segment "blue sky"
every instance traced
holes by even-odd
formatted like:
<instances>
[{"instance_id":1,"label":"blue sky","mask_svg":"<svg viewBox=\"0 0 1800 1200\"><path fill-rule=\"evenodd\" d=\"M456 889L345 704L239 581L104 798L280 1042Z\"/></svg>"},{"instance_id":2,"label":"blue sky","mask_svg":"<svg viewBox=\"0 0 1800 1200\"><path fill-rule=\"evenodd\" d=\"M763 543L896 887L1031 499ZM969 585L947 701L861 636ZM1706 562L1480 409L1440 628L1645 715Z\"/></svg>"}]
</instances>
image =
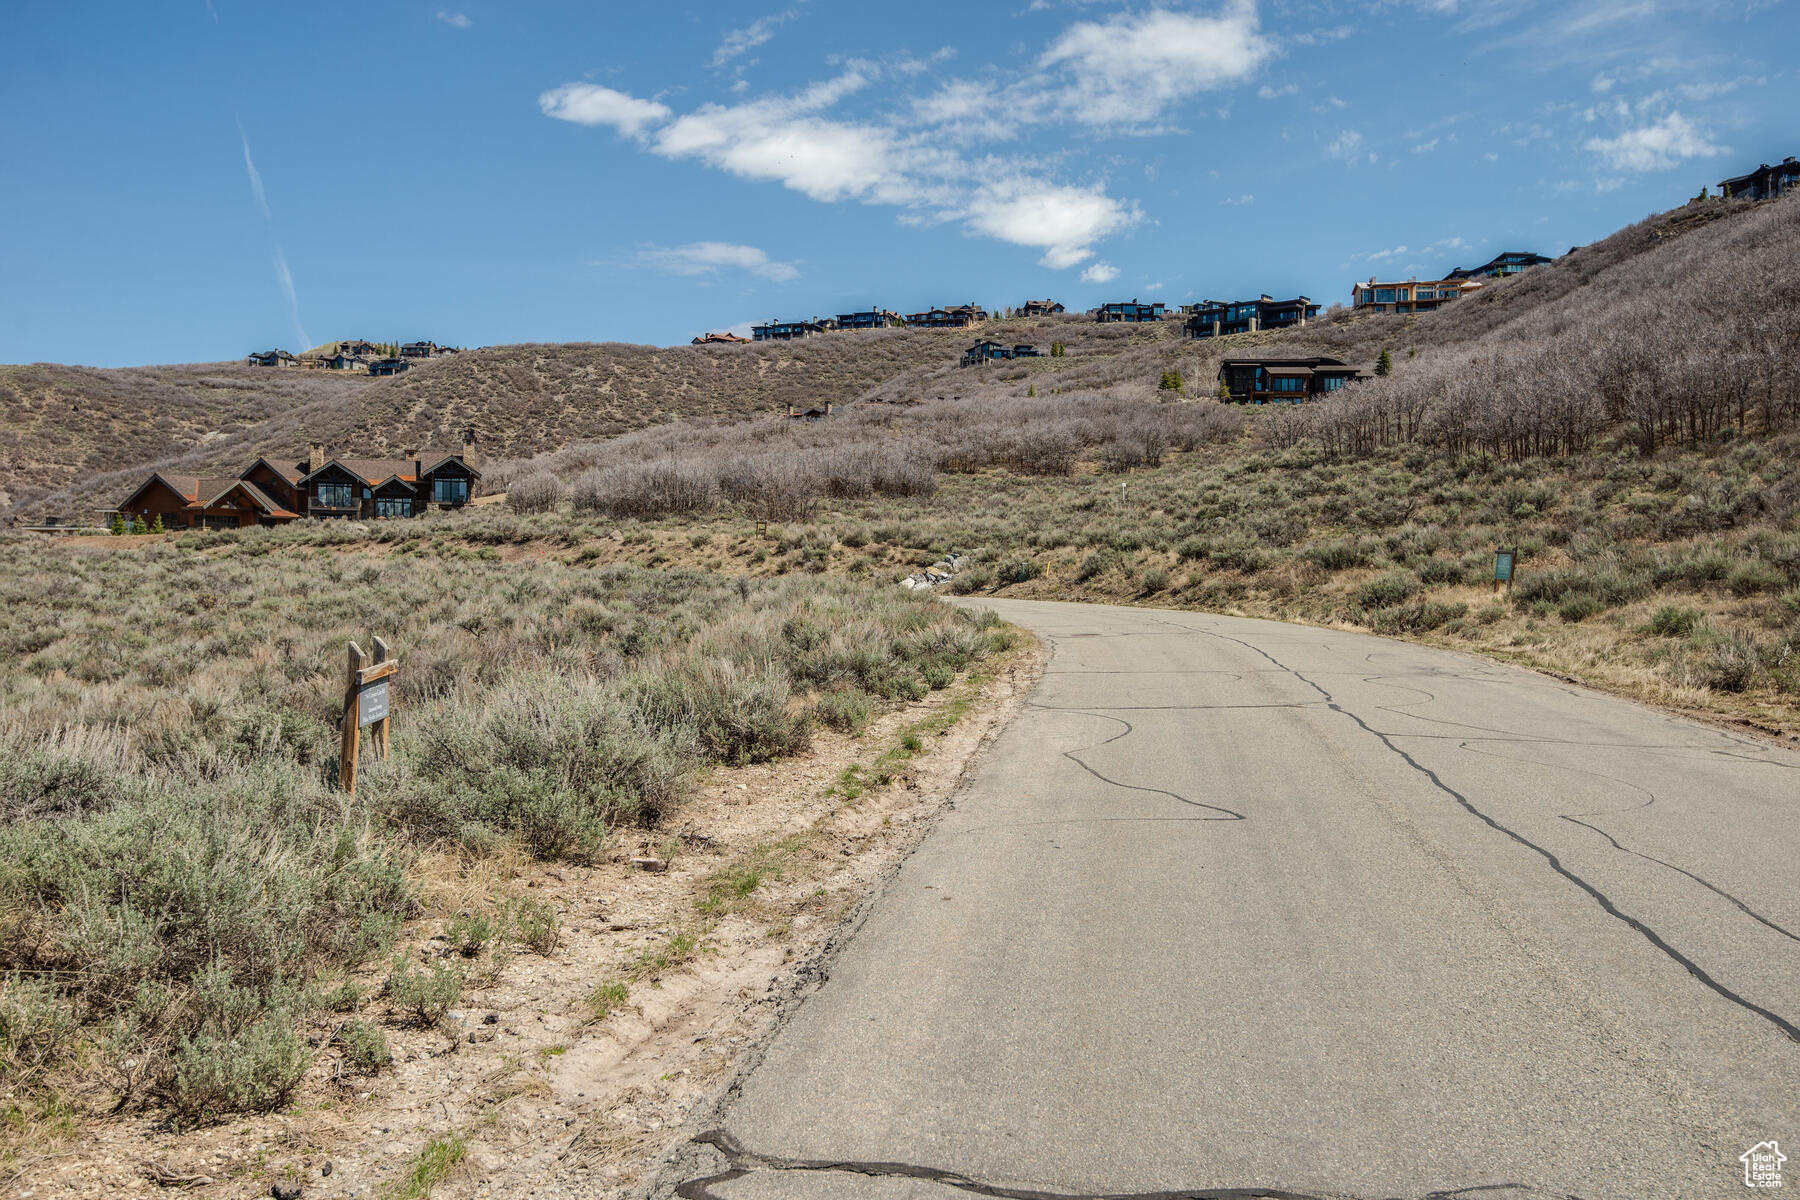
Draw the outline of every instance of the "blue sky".
<instances>
[{"instance_id":1,"label":"blue sky","mask_svg":"<svg viewBox=\"0 0 1800 1200\"><path fill-rule=\"evenodd\" d=\"M1512 248L1558 254L1754 166L1800 152L1800 23L1793 0L1425 0L1364 4L1278 0L1153 4L1080 0L844 5L815 0L731 5L593 3L247 4L233 0L12 5L0 17L0 362L63 361L103 365L214 360L350 336L470 345L583 339L675 343L704 331L876 305L907 311L970 299L993 307L1051 295L1078 309L1109 299L1232 299L1267 292L1341 301L1355 278L1427 276Z\"/></svg>"}]
</instances>

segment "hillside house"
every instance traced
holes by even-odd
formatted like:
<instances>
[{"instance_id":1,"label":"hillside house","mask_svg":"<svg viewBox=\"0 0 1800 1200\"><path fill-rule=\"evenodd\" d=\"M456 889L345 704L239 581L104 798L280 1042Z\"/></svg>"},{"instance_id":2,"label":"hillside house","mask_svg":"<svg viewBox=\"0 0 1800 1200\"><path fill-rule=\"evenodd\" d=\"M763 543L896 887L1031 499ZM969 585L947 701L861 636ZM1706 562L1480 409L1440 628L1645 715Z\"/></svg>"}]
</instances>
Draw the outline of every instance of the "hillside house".
<instances>
[{"instance_id":1,"label":"hillside house","mask_svg":"<svg viewBox=\"0 0 1800 1200\"><path fill-rule=\"evenodd\" d=\"M794 340L814 336L828 331L828 326L816 319L809 321L791 321L785 322L772 319L767 324L752 326L753 340L757 342Z\"/></svg>"},{"instance_id":2,"label":"hillside house","mask_svg":"<svg viewBox=\"0 0 1800 1200\"><path fill-rule=\"evenodd\" d=\"M1372 368L1352 366L1330 357L1287 358L1228 358L1221 363L1217 378L1228 389L1230 402L1242 403L1299 402L1324 396L1341 389L1351 382L1374 377Z\"/></svg>"},{"instance_id":3,"label":"hillside house","mask_svg":"<svg viewBox=\"0 0 1800 1200\"><path fill-rule=\"evenodd\" d=\"M366 370L370 362L368 358L345 351L341 351L329 357L320 360L320 364L324 369L360 371Z\"/></svg>"},{"instance_id":4,"label":"hillside house","mask_svg":"<svg viewBox=\"0 0 1800 1200\"><path fill-rule=\"evenodd\" d=\"M889 310L879 310L872 307L869 311L837 315L835 319L836 328L840 330L855 330L900 327L906 325L906 321L899 313Z\"/></svg>"},{"instance_id":5,"label":"hillside house","mask_svg":"<svg viewBox=\"0 0 1800 1200\"><path fill-rule=\"evenodd\" d=\"M1278 302L1266 293L1253 300L1226 302L1209 300L1186 306L1182 310L1188 318L1184 325L1185 335L1196 338L1206 338L1272 329L1301 327L1318 315L1321 307L1304 296Z\"/></svg>"},{"instance_id":6,"label":"hillside house","mask_svg":"<svg viewBox=\"0 0 1800 1200\"><path fill-rule=\"evenodd\" d=\"M250 481L240 478L205 478L155 472L116 508L128 521L140 517L150 526L160 517L166 530L224 529L285 523L300 515Z\"/></svg>"},{"instance_id":7,"label":"hillside house","mask_svg":"<svg viewBox=\"0 0 1800 1200\"><path fill-rule=\"evenodd\" d=\"M990 340L984 340L973 345L963 353L960 363L961 367L984 365L989 362L1009 359L1014 356L1013 350L1001 343Z\"/></svg>"},{"instance_id":8,"label":"hillside house","mask_svg":"<svg viewBox=\"0 0 1800 1200\"><path fill-rule=\"evenodd\" d=\"M1027 318L1061 314L1067 310L1064 305L1049 299L1027 301L1020 311L1020 315Z\"/></svg>"},{"instance_id":9,"label":"hillside house","mask_svg":"<svg viewBox=\"0 0 1800 1200\"><path fill-rule=\"evenodd\" d=\"M284 350L272 349L268 351L253 353L247 356L246 363L251 366L268 367L290 367L299 365L300 359Z\"/></svg>"},{"instance_id":10,"label":"hillside house","mask_svg":"<svg viewBox=\"0 0 1800 1200\"><path fill-rule=\"evenodd\" d=\"M476 496L480 478L473 430L466 432L459 450L426 450L405 459L328 458L320 444L311 445L307 461L288 466L266 456L259 458L237 477L200 478L155 472L116 508L129 520L141 516L150 525L161 515L166 529L234 528L285 523L303 517L381 519L419 515L427 510L460 508Z\"/></svg>"},{"instance_id":11,"label":"hillside house","mask_svg":"<svg viewBox=\"0 0 1800 1200\"><path fill-rule=\"evenodd\" d=\"M989 313L980 306L972 302L968 304L943 307L906 315L905 322L908 327L931 328L960 328L988 320Z\"/></svg>"},{"instance_id":12,"label":"hillside house","mask_svg":"<svg viewBox=\"0 0 1800 1200\"><path fill-rule=\"evenodd\" d=\"M724 332L709 332L691 339L691 345L724 345L747 344L752 340L726 331Z\"/></svg>"},{"instance_id":13,"label":"hillside house","mask_svg":"<svg viewBox=\"0 0 1800 1200\"><path fill-rule=\"evenodd\" d=\"M1413 313L1433 311L1442 305L1480 288L1482 284L1473 280L1443 280L1425 281L1413 280L1385 283L1371 277L1367 282L1353 285L1353 308L1376 313Z\"/></svg>"},{"instance_id":14,"label":"hillside house","mask_svg":"<svg viewBox=\"0 0 1800 1200\"><path fill-rule=\"evenodd\" d=\"M1719 185L1722 197L1752 200L1760 200L1772 198L1800 185L1800 163L1791 155L1775 166L1763 164L1755 171L1742 176L1722 181Z\"/></svg>"},{"instance_id":15,"label":"hillside house","mask_svg":"<svg viewBox=\"0 0 1800 1200\"><path fill-rule=\"evenodd\" d=\"M1101 323L1147 323L1162 321L1166 314L1166 305L1160 302L1142 303L1135 299L1129 302L1114 302L1103 304L1096 312L1096 322Z\"/></svg>"},{"instance_id":16,"label":"hillside house","mask_svg":"<svg viewBox=\"0 0 1800 1200\"><path fill-rule=\"evenodd\" d=\"M785 415L790 419L812 422L820 421L832 415L834 411L834 402L828 401L821 406L816 405L803 409L791 403L787 405Z\"/></svg>"},{"instance_id":17,"label":"hillside house","mask_svg":"<svg viewBox=\"0 0 1800 1200\"><path fill-rule=\"evenodd\" d=\"M1042 357L1041 353L1035 345L1025 344L1017 344L1012 349L1012 358Z\"/></svg>"},{"instance_id":18,"label":"hillside house","mask_svg":"<svg viewBox=\"0 0 1800 1200\"><path fill-rule=\"evenodd\" d=\"M399 374L411 369L412 363L406 359L398 358L384 358L368 361L367 366L368 374L372 376L390 376Z\"/></svg>"},{"instance_id":19,"label":"hillside house","mask_svg":"<svg viewBox=\"0 0 1800 1200\"><path fill-rule=\"evenodd\" d=\"M446 351L433 342L425 341L402 344L400 348L400 357L407 359L425 359L442 354Z\"/></svg>"},{"instance_id":20,"label":"hillside house","mask_svg":"<svg viewBox=\"0 0 1800 1200\"><path fill-rule=\"evenodd\" d=\"M299 493L303 515L319 518L351 517L376 520L415 516L433 509L454 509L466 505L477 495L480 477L473 430L465 432L460 449L425 449L410 457L390 459L372 458L327 457L319 444L311 445L308 458L293 485Z\"/></svg>"},{"instance_id":21,"label":"hillside house","mask_svg":"<svg viewBox=\"0 0 1800 1200\"><path fill-rule=\"evenodd\" d=\"M1498 278L1517 274L1530 267L1552 262L1552 258L1533 252L1503 252L1479 267L1467 269L1453 269L1445 274L1444 281L1459 281L1473 279Z\"/></svg>"}]
</instances>

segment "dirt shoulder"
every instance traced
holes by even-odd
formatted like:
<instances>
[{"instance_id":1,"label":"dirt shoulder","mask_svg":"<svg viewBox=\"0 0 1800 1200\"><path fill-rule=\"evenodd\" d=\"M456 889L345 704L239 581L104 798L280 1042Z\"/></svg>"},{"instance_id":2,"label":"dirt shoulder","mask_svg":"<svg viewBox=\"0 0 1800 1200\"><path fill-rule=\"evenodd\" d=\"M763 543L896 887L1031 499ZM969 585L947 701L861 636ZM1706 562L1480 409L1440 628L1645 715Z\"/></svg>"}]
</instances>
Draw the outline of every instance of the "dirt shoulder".
<instances>
[{"instance_id":1,"label":"dirt shoulder","mask_svg":"<svg viewBox=\"0 0 1800 1200\"><path fill-rule=\"evenodd\" d=\"M423 961L450 964L469 980L460 1002L435 1026L411 1019L378 993L386 964L352 978L371 999L313 1034L321 1049L300 1094L285 1111L182 1134L143 1116L90 1121L64 1132L51 1153L23 1158L11 1180L0 1175L0 1196L24 1198L185 1193L200 1197L303 1196L310 1200L537 1195L621 1197L639 1193L652 1169L718 1101L745 1052L776 1027L781 1012L813 979L836 934L924 836L984 747L1022 703L1042 668L1043 650L1026 638L1003 662L875 720L858 738L824 733L801 759L714 772L666 830L624 832L605 861L586 867L515 862L471 869L445 861L424 882L438 914L408 932ZM558 941L546 956L512 943L464 958L451 945L453 919L491 907L500 894L542 901L559 914ZM353 1018L384 1029L394 1065L372 1075L359 1074L336 1031Z\"/></svg>"}]
</instances>

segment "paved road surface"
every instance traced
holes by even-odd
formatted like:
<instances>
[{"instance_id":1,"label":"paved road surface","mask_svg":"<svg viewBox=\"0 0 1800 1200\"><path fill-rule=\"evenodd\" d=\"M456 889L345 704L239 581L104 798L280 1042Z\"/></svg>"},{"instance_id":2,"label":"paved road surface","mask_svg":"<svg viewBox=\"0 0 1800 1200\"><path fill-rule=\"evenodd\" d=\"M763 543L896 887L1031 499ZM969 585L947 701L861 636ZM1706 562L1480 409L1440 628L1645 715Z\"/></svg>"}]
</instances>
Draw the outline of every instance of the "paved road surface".
<instances>
[{"instance_id":1,"label":"paved road surface","mask_svg":"<svg viewBox=\"0 0 1800 1200\"><path fill-rule=\"evenodd\" d=\"M817 993L801 1005L683 1173L685 1197L949 1200L965 1196L1702 1197L1746 1195L1739 1154L1769 1138L1793 1155L1787 1188L1800 1184L1800 755L1477 659L1357 635L1195 614L1028 602L992 606L1046 638L1054 657L1030 705L995 745L966 792L884 893Z\"/></svg>"}]
</instances>

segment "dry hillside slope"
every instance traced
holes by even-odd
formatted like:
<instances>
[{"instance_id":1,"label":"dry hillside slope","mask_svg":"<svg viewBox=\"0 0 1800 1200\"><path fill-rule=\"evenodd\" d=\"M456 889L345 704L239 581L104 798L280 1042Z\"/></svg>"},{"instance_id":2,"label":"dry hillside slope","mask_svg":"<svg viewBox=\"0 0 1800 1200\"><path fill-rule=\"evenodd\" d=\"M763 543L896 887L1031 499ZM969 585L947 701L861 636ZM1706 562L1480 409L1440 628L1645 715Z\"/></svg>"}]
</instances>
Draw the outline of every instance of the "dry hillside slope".
<instances>
[{"instance_id":1,"label":"dry hillside slope","mask_svg":"<svg viewBox=\"0 0 1800 1200\"><path fill-rule=\"evenodd\" d=\"M298 457L310 441L372 453L401 453L445 442L472 425L491 460L524 458L670 421L711 421L778 412L785 404L873 400L902 402L1101 392L1120 400L1153 398L1163 371L1180 371L1189 397L1209 396L1220 357L1257 353L1324 354L1367 364L1386 348L1397 361L1396 381L1434 362L1460 382L1569 390L1660 373L1678 391L1690 352L1729 333L1732 370L1762 377L1800 333L1800 304L1791 274L1778 269L1800 226L1800 198L1766 204L1713 200L1660 214L1433 314L1369 316L1335 306L1309 327L1196 342L1182 337L1180 323L1101 326L1083 315L991 321L977 330L892 330L837 334L787 344L659 348L611 343L503 346L462 353L395 378L380 380L226 365L110 371L42 366L0 369L0 515L76 514L111 501L152 465L194 474L232 471L259 454ZM976 338L1066 346L1067 354L959 370L960 351ZM1663 311L1696 280L1756 265L1745 288L1705 288L1705 307L1687 306L1684 330ZM1573 354L1602 377L1586 380L1552 378ZM1544 352L1526 363L1518 353L1534 346ZM1527 373L1502 379L1497 366Z\"/></svg>"}]
</instances>

